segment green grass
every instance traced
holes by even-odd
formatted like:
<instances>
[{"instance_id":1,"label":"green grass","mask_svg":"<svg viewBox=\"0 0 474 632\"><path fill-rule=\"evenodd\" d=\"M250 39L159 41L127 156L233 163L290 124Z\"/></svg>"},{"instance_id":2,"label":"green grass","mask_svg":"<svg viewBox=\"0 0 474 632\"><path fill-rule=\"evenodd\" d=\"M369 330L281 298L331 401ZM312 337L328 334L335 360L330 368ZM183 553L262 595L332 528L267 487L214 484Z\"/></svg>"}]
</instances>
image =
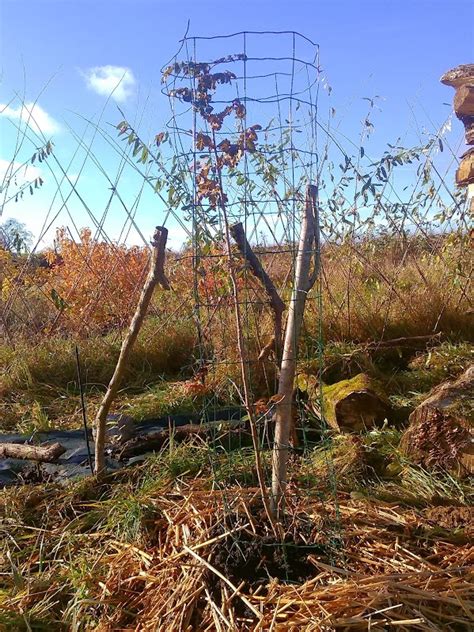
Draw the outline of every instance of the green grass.
<instances>
[{"instance_id":1,"label":"green grass","mask_svg":"<svg viewBox=\"0 0 474 632\"><path fill-rule=\"evenodd\" d=\"M474 502L474 487L470 481L456 479L447 472L431 472L417 465L405 462L401 469L398 463L393 469L398 473L392 477L373 482L369 487L359 490L365 497L384 502L393 502L421 508L440 505L465 506L471 506Z\"/></svg>"},{"instance_id":2,"label":"green grass","mask_svg":"<svg viewBox=\"0 0 474 632\"><path fill-rule=\"evenodd\" d=\"M156 418L161 417L178 412L182 414L191 413L198 413L202 411L203 403L203 397L195 395L186 391L185 385L181 382L169 382L162 380L161 382L146 387L142 392L121 397L120 410L139 421L149 418Z\"/></svg>"},{"instance_id":3,"label":"green grass","mask_svg":"<svg viewBox=\"0 0 474 632\"><path fill-rule=\"evenodd\" d=\"M314 449L302 463L297 479L304 485L327 488L333 487L351 493L354 497L368 500L400 503L411 506L426 507L433 505L471 505L474 501L474 486L471 480L459 480L446 471L429 471L411 462L399 451L398 447L402 433L395 428L388 427L356 435L339 435L329 440L323 445Z\"/></svg>"}]
</instances>

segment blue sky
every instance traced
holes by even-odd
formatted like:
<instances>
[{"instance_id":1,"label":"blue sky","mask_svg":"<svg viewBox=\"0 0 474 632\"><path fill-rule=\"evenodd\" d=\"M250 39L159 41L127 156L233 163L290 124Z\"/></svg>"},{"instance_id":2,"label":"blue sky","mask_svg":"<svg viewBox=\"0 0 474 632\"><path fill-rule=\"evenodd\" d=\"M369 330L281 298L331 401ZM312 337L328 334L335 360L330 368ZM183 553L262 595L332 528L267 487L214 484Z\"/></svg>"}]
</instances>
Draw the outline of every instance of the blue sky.
<instances>
[{"instance_id":1,"label":"blue sky","mask_svg":"<svg viewBox=\"0 0 474 632\"><path fill-rule=\"evenodd\" d=\"M0 170L14 160L20 163L34 152L35 139L24 143L15 156L16 126L22 112L18 94L25 103L36 103L34 114L46 137L54 140L56 154L70 177L76 177L83 161L80 152L72 159L78 143L70 129L81 136L86 128L85 119L92 119L104 127L121 119L116 102L131 120L136 120L145 139L160 130L169 115L168 101L160 93L160 68L174 53L190 19L190 35L214 35L246 30L297 30L320 44L320 63L332 88L331 104L343 118L344 133L357 139L367 103L361 98L380 95L381 112L376 113L373 151L381 151L386 142L394 142L400 134L406 143L417 142L420 132L436 132L450 114L453 91L438 82L442 73L453 66L473 61L474 2L465 0L341 0L243 1L228 3L211 0L170 2L158 0L1 0ZM42 243L50 241L54 226L74 222L79 226L90 224L90 217L73 195L55 218L58 207L57 186L51 174L38 167L18 177L44 175L45 184L35 195L5 206L4 217L15 216L38 235L46 217L53 223ZM99 218L111 191L98 169L88 160L77 183L91 209ZM163 205L150 195L144 196L137 211L137 223L146 236L161 219ZM118 156L97 136L92 148L101 165L112 174L119 168ZM117 239L126 217L118 205L114 205L107 220L108 235ZM132 204L141 185L131 174L125 173L121 182L124 197ZM460 122L454 120L449 140L457 151L462 135ZM256 52L263 55L278 43L263 39L253 44ZM125 79L107 103L107 95L119 76ZM172 224L176 244L182 239L182 231ZM128 239L140 241L133 229ZM69 189L65 185L61 188L66 197Z\"/></svg>"}]
</instances>

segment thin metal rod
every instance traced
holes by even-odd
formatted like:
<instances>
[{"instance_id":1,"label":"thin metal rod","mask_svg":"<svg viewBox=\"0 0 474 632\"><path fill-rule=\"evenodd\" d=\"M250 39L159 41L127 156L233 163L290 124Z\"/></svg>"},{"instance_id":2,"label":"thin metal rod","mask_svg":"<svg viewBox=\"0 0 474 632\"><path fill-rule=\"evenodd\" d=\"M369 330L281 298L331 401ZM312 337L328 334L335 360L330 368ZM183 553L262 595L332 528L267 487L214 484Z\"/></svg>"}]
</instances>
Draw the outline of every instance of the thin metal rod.
<instances>
[{"instance_id":1,"label":"thin metal rod","mask_svg":"<svg viewBox=\"0 0 474 632\"><path fill-rule=\"evenodd\" d=\"M86 407L81 374L80 364L79 349L76 344L75 349L77 377L79 388L80 395L82 416L84 432L87 449L89 466L92 474L94 474L94 471L89 441L89 437L87 423Z\"/></svg>"}]
</instances>

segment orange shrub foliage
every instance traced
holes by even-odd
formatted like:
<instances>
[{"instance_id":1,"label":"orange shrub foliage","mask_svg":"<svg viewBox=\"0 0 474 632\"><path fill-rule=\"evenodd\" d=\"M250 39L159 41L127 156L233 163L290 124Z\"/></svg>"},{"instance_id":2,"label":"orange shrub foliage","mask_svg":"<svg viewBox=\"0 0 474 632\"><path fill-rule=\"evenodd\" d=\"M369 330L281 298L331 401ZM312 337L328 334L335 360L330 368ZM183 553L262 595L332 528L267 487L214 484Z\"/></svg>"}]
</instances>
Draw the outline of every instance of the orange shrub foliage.
<instances>
[{"instance_id":1,"label":"orange shrub foliage","mask_svg":"<svg viewBox=\"0 0 474 632\"><path fill-rule=\"evenodd\" d=\"M187 292L191 294L195 285L200 299L199 301L209 306L214 305L230 306L233 301L233 291L229 271L228 255L226 254L224 245L220 244L202 247L198 257L194 258L191 249L187 249L174 259L168 258L168 264L169 268L168 273L173 287L179 290L180 296L185 296ZM238 253L235 261L238 290L243 291L252 287L253 277L248 274L248 278L244 278L245 265L243 261L239 261ZM197 265L193 271L193 264Z\"/></svg>"},{"instance_id":2,"label":"orange shrub foliage","mask_svg":"<svg viewBox=\"0 0 474 632\"><path fill-rule=\"evenodd\" d=\"M92 238L90 229L82 229L78 243L70 238L64 228L57 231L56 247L46 253L51 269L47 277L45 289L58 310L58 315L53 324L53 328L57 327L69 330L89 332L94 331L105 331L113 327L122 326L128 323L135 308L147 270L149 256L146 249L135 246L130 247L98 241Z\"/></svg>"},{"instance_id":3,"label":"orange shrub foliage","mask_svg":"<svg viewBox=\"0 0 474 632\"><path fill-rule=\"evenodd\" d=\"M4 303L8 300L15 285L17 273L17 268L14 263L12 254L8 251L0 247L0 286L1 298Z\"/></svg>"}]
</instances>

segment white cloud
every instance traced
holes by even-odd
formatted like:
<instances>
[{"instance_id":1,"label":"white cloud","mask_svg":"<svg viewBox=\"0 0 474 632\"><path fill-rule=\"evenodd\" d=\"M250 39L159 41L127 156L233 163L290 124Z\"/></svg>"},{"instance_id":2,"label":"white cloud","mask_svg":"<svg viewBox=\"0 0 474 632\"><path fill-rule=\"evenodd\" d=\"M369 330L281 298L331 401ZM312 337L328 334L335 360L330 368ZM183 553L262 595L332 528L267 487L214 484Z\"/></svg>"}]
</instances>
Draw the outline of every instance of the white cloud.
<instances>
[{"instance_id":1,"label":"white cloud","mask_svg":"<svg viewBox=\"0 0 474 632\"><path fill-rule=\"evenodd\" d=\"M22 104L15 108L9 105L0 103L0 116L8 117L25 123L34 131L47 136L59 132L61 128L58 122L45 111L38 103L29 102Z\"/></svg>"},{"instance_id":2,"label":"white cloud","mask_svg":"<svg viewBox=\"0 0 474 632\"><path fill-rule=\"evenodd\" d=\"M110 96L118 102L123 102L132 94L136 81L131 69L124 67L108 65L91 68L81 73L83 76L89 89L94 91L101 95Z\"/></svg>"}]
</instances>

